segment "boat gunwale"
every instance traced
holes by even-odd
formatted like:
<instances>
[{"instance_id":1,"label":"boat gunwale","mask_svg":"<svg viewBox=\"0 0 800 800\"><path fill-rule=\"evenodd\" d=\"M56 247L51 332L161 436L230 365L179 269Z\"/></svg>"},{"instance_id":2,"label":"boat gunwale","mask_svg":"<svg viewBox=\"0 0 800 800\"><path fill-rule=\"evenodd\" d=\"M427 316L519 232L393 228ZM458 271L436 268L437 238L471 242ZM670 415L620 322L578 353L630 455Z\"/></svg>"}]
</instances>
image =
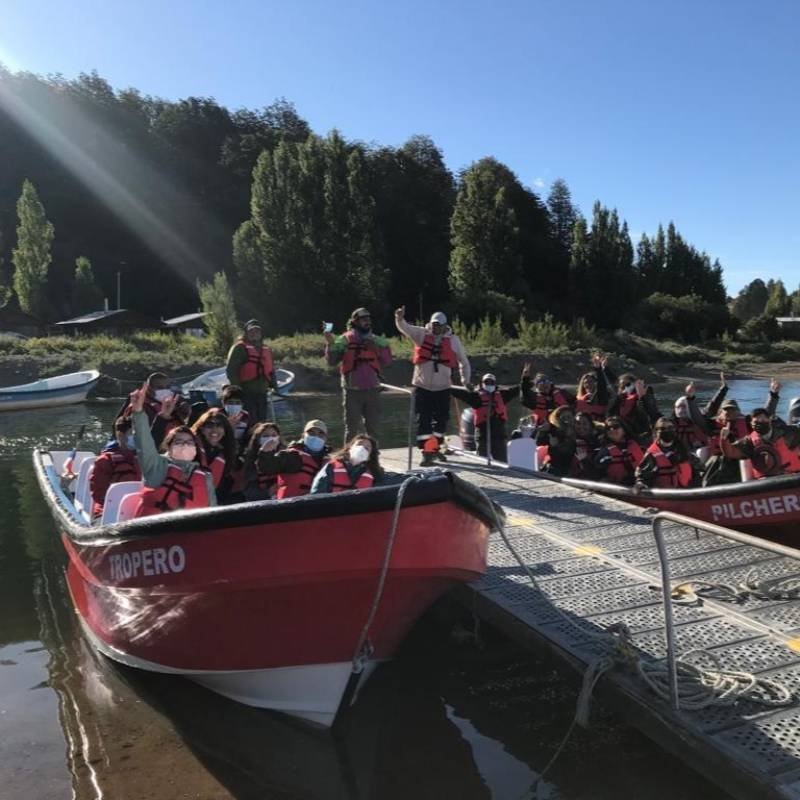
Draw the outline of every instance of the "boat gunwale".
<instances>
[{"instance_id":1,"label":"boat gunwale","mask_svg":"<svg viewBox=\"0 0 800 800\"><path fill-rule=\"evenodd\" d=\"M19 384L10 386L0 387L0 395L5 394L20 394L45 395L54 392L62 392L66 390L75 390L82 389L98 381L102 374L97 370L81 370L76 372L42 378L25 384ZM56 386L48 388L34 388L40 385L56 378L68 378L73 376L88 376L90 377L72 383L68 383L62 386Z\"/></svg>"}]
</instances>

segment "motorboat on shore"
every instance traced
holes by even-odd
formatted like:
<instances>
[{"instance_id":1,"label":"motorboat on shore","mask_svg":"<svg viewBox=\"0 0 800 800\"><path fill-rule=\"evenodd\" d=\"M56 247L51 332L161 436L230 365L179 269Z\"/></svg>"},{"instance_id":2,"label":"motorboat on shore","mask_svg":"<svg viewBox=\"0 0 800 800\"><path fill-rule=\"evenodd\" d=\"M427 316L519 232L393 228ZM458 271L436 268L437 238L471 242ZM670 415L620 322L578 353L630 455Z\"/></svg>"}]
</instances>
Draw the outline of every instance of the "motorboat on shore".
<instances>
[{"instance_id":1,"label":"motorboat on shore","mask_svg":"<svg viewBox=\"0 0 800 800\"><path fill-rule=\"evenodd\" d=\"M89 392L95 387L101 375L97 370L87 370L41 379L37 381L20 385L0 387L0 411L53 407L73 404L85 401Z\"/></svg>"},{"instance_id":2,"label":"motorboat on shore","mask_svg":"<svg viewBox=\"0 0 800 800\"><path fill-rule=\"evenodd\" d=\"M222 388L228 381L225 367L219 367L208 371L182 386L183 394L195 400L204 400L210 405L218 404ZM275 368L275 375L276 388L274 394L276 399L285 398L293 391L295 382L295 372L280 368Z\"/></svg>"},{"instance_id":3,"label":"motorboat on shore","mask_svg":"<svg viewBox=\"0 0 800 800\"><path fill-rule=\"evenodd\" d=\"M378 662L388 659L421 614L452 585L477 579L485 570L489 533L496 514L502 514L481 491L448 471L429 471L370 489L183 511L121 521L105 516L102 524L90 526L62 485L61 474L67 451L33 451L34 470L68 554L67 584L86 636L98 650L118 662L149 671L182 675L244 704L275 709L328 727Z\"/></svg>"}]
</instances>

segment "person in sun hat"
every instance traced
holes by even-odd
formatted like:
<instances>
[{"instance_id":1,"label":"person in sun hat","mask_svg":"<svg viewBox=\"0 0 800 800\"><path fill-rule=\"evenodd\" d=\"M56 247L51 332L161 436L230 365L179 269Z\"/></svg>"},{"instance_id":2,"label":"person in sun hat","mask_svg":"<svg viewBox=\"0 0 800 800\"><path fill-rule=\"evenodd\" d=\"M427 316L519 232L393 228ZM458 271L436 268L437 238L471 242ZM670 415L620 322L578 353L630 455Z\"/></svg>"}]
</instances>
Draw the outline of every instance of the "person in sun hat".
<instances>
[{"instance_id":1,"label":"person in sun hat","mask_svg":"<svg viewBox=\"0 0 800 800\"><path fill-rule=\"evenodd\" d=\"M261 324L258 320L252 319L245 323L242 335L231 348L227 356L226 371L228 382L241 388L244 407L249 416L251 424L267 420L267 391L275 386L273 358L271 348L264 343Z\"/></svg>"},{"instance_id":2,"label":"person in sun hat","mask_svg":"<svg viewBox=\"0 0 800 800\"><path fill-rule=\"evenodd\" d=\"M459 369L462 384L469 389L471 369L465 350L459 339L447 324L447 317L442 311L435 312L425 327L411 325L405 319L405 305L395 310L395 323L399 332L411 340L414 346L412 361L414 368L412 379L417 420L417 442L422 454L421 466L431 466L435 459L447 460L441 451L449 419L452 376L454 370Z\"/></svg>"},{"instance_id":3,"label":"person in sun hat","mask_svg":"<svg viewBox=\"0 0 800 800\"><path fill-rule=\"evenodd\" d=\"M324 329L326 362L331 366L339 365L342 391L344 422L344 442L349 441L357 432L365 430L372 438L377 438L380 419L380 396L381 370L393 361L388 339L373 332L371 312L361 306L353 311L348 322L348 330L336 338L332 332Z\"/></svg>"}]
</instances>

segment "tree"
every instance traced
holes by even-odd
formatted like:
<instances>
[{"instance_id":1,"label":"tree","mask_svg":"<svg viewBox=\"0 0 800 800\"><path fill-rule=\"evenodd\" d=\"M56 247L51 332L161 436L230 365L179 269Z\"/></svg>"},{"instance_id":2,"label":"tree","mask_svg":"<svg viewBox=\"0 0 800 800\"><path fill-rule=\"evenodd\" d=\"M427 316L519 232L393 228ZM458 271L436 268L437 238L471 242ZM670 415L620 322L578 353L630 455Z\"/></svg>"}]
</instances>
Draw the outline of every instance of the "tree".
<instances>
[{"instance_id":1,"label":"tree","mask_svg":"<svg viewBox=\"0 0 800 800\"><path fill-rule=\"evenodd\" d=\"M572 233L578 214L572 203L570 191L564 179L558 178L553 183L547 201L547 205L552 223L554 237L565 253L569 253L572 242Z\"/></svg>"},{"instance_id":2,"label":"tree","mask_svg":"<svg viewBox=\"0 0 800 800\"><path fill-rule=\"evenodd\" d=\"M4 251L2 231L0 231L0 308L4 307L9 301L13 295L13 291L7 283L4 268Z\"/></svg>"},{"instance_id":3,"label":"tree","mask_svg":"<svg viewBox=\"0 0 800 800\"><path fill-rule=\"evenodd\" d=\"M769 293L764 283L761 279L755 279L740 291L733 302L731 310L732 314L744 323L748 322L752 318L763 314L769 297Z\"/></svg>"},{"instance_id":4,"label":"tree","mask_svg":"<svg viewBox=\"0 0 800 800\"><path fill-rule=\"evenodd\" d=\"M42 316L46 307L45 289L48 270L51 260L51 247L54 236L54 227L46 218L45 211L39 199L34 185L26 179L23 184L22 192L17 204L17 212L19 223L17 229L17 247L13 250L12 260L15 266L14 287L22 310L35 316Z\"/></svg>"},{"instance_id":5,"label":"tree","mask_svg":"<svg viewBox=\"0 0 800 800\"><path fill-rule=\"evenodd\" d=\"M791 302L782 280L779 279L771 283L767 301L765 305L764 312L767 316L777 317L789 314L791 307Z\"/></svg>"},{"instance_id":6,"label":"tree","mask_svg":"<svg viewBox=\"0 0 800 800\"><path fill-rule=\"evenodd\" d=\"M72 296L72 311L74 315L78 315L93 311L99 310L103 300L102 292L95 283L91 262L85 256L81 256L76 259L76 266Z\"/></svg>"},{"instance_id":7,"label":"tree","mask_svg":"<svg viewBox=\"0 0 800 800\"><path fill-rule=\"evenodd\" d=\"M223 358L227 353L237 335L239 328L233 296L226 274L222 272L217 272L210 283L197 282L197 288L203 310L207 314L205 321L215 354Z\"/></svg>"}]
</instances>

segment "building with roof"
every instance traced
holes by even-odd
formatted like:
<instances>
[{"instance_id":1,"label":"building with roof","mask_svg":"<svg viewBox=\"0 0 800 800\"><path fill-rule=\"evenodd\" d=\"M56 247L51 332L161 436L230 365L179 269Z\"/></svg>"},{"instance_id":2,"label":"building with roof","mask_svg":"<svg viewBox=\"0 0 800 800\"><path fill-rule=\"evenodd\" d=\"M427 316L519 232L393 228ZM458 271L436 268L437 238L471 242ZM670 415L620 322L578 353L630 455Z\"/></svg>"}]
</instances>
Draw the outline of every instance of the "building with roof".
<instances>
[{"instance_id":1,"label":"building with roof","mask_svg":"<svg viewBox=\"0 0 800 800\"><path fill-rule=\"evenodd\" d=\"M783 337L791 339L800 339L800 316L796 316L793 314L788 317L776 317L776 322Z\"/></svg>"},{"instance_id":2,"label":"building with roof","mask_svg":"<svg viewBox=\"0 0 800 800\"><path fill-rule=\"evenodd\" d=\"M122 336L141 331L151 331L166 330L165 325L161 321L142 314L136 311L124 309L90 312L71 319L55 323L55 328L59 333L71 335L102 333L115 336Z\"/></svg>"},{"instance_id":3,"label":"building with roof","mask_svg":"<svg viewBox=\"0 0 800 800\"><path fill-rule=\"evenodd\" d=\"M204 336L207 332L207 327L204 319L207 315L207 312L201 312L197 312L183 315L165 320L163 320L163 324L170 330L183 332L200 337Z\"/></svg>"}]
</instances>

